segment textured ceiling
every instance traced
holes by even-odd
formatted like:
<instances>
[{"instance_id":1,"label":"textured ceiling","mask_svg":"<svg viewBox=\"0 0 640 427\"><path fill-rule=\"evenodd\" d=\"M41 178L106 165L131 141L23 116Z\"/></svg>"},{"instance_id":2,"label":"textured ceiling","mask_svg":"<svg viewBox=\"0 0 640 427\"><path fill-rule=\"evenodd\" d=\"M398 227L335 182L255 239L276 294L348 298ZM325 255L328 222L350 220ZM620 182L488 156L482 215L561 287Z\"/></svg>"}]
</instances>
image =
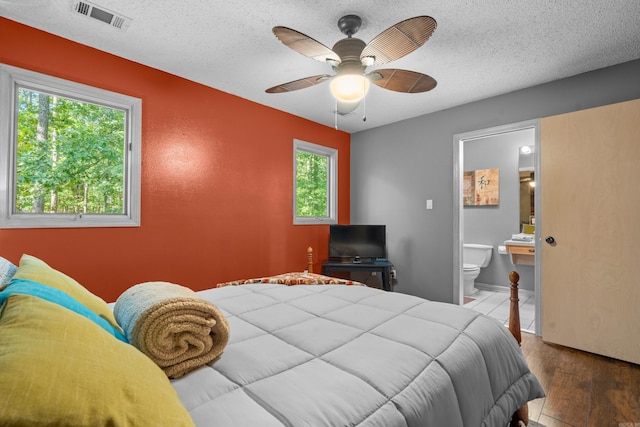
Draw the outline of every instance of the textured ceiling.
<instances>
[{"instance_id":1,"label":"textured ceiling","mask_svg":"<svg viewBox=\"0 0 640 427\"><path fill-rule=\"evenodd\" d=\"M309 76L333 72L329 66L305 57L283 45L270 31L277 24L295 29L330 47L343 36L337 27L338 18L347 14L358 14L364 22L356 36L366 42L397 22L419 15L431 15L438 23L436 31L426 44L405 57L379 68L398 68L416 71L432 76L439 83L433 91L417 94L397 93L372 86L366 101L366 121L362 121L363 107L348 115L338 117L338 128L348 132L356 132L600 68L640 58L640 0L634 0L393 0L312 1L306 0L262 0L251 2L232 0L97 0L92 3L132 19L127 30L120 30L73 12L71 0L0 0L0 15L25 24L78 42L328 126L334 126L334 104L327 83L285 94L266 94L265 88Z\"/></svg>"}]
</instances>

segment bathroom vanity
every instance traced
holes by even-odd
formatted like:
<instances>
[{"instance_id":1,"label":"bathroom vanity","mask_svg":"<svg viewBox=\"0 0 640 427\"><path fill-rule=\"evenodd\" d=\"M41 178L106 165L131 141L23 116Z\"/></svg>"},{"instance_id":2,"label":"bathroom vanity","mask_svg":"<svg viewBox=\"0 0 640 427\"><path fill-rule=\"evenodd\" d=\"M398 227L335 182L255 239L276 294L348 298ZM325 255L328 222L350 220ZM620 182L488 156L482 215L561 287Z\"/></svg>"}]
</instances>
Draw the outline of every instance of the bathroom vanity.
<instances>
[{"instance_id":1,"label":"bathroom vanity","mask_svg":"<svg viewBox=\"0 0 640 427\"><path fill-rule=\"evenodd\" d=\"M504 242L507 253L511 256L512 264L535 265L535 242L533 233L530 235L522 233L511 236L513 238Z\"/></svg>"}]
</instances>

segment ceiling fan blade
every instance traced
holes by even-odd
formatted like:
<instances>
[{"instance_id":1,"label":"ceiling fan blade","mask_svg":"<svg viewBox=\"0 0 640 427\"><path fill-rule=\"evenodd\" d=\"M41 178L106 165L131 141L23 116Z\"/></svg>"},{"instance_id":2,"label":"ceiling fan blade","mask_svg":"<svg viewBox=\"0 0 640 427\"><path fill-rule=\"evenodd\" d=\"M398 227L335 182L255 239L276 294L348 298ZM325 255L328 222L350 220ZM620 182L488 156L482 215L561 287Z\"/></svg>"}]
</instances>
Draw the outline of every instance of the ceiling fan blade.
<instances>
[{"instance_id":1,"label":"ceiling fan blade","mask_svg":"<svg viewBox=\"0 0 640 427\"><path fill-rule=\"evenodd\" d=\"M412 52L421 46L428 40L435 30L437 25L436 21L432 17L426 16L419 16L399 22L381 33L370 42L361 53L360 60L366 60L369 64L373 58L373 63L367 65L378 65L387 63L400 58Z\"/></svg>"},{"instance_id":2,"label":"ceiling fan blade","mask_svg":"<svg viewBox=\"0 0 640 427\"><path fill-rule=\"evenodd\" d=\"M340 57L328 47L304 34L290 28L279 26L273 27L273 32L280 41L288 47L310 58L323 62L329 62L335 65L340 63Z\"/></svg>"},{"instance_id":3,"label":"ceiling fan blade","mask_svg":"<svg viewBox=\"0 0 640 427\"><path fill-rule=\"evenodd\" d=\"M324 74L304 78L275 86L270 88L265 91L268 93L282 93L289 92L310 87L328 80L332 76Z\"/></svg>"},{"instance_id":4,"label":"ceiling fan blade","mask_svg":"<svg viewBox=\"0 0 640 427\"><path fill-rule=\"evenodd\" d=\"M371 82L382 88L394 91L406 93L417 93L429 91L434 88L437 84L436 80L425 74L412 71L397 69L380 69L374 71L369 74Z\"/></svg>"}]
</instances>

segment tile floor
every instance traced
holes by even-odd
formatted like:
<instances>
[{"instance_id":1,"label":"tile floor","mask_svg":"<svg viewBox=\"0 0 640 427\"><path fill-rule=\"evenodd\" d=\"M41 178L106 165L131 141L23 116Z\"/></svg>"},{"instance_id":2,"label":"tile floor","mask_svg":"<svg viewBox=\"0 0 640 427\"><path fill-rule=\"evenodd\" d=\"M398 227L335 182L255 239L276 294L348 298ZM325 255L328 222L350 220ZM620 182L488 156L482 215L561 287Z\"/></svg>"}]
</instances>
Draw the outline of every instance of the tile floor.
<instances>
[{"instance_id":1,"label":"tile floor","mask_svg":"<svg viewBox=\"0 0 640 427\"><path fill-rule=\"evenodd\" d=\"M507 326L509 321L510 295L509 291L497 291L491 290L479 289L476 293L467 297L474 300L464 304L464 306L495 318L502 322ZM520 320L522 330L528 332L535 333L535 296L533 292L524 290L519 290Z\"/></svg>"}]
</instances>

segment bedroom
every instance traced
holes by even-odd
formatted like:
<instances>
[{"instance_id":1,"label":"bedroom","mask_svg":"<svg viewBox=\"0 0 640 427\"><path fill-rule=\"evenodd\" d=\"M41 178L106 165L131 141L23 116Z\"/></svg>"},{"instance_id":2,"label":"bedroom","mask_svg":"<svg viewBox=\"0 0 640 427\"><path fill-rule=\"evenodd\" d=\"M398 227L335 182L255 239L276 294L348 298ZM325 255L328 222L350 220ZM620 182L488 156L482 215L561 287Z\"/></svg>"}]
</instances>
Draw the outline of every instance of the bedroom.
<instances>
[{"instance_id":1,"label":"bedroom","mask_svg":"<svg viewBox=\"0 0 640 427\"><path fill-rule=\"evenodd\" d=\"M113 299L129 284L154 275L182 281L195 288L204 288L211 283L237 278L244 265L245 248L251 248L256 261L249 275L270 274L293 269L291 258L309 246L315 247L319 263L326 255L328 234L325 226L295 227L290 220L290 166L283 153L289 155L293 138L327 145L339 149L339 223L386 223L397 230L389 235L390 256L398 271L396 290L439 301L452 301L452 206L452 136L458 133L532 119L640 97L637 78L638 60L514 92L367 131L349 134L262 106L4 19L2 27L3 46L2 62L140 96L145 104L143 170L142 228L106 230L0 230L0 242L14 260L27 248L87 282L106 299ZM434 199L436 208L427 217L422 205L427 198ZM380 191L388 193L388 203L378 203ZM254 206L266 207L267 215L255 211ZM386 141L403 141L402 149ZM212 164L191 159L213 158ZM120 271L109 269L108 265L121 265ZM56 242L64 242L64 252L58 249ZM390 192L386 185L404 189ZM178 108L165 108L172 103Z\"/></svg>"},{"instance_id":2,"label":"bedroom","mask_svg":"<svg viewBox=\"0 0 640 427\"><path fill-rule=\"evenodd\" d=\"M293 226L291 220L291 170L289 158L293 138L324 144L339 149L339 222L385 223L415 238L390 237L390 247L398 272L397 291L440 301L452 301L453 263L451 177L452 134L633 99L640 98L638 60L397 123L351 134L302 119L40 31L2 18L0 29L2 41L1 62L132 94L143 99L145 108L141 228L135 229L83 229L0 230L2 254L16 263L23 251L36 255L70 275L110 302L129 286L142 281L160 279L181 283L199 291L221 281L293 271L304 263L304 249L310 245L317 249L317 262L323 259L327 241L326 226ZM395 185L407 192L389 192L391 198L380 204L380 182L393 182L391 176L404 177ZM416 214L413 205L428 198L435 199L434 215L424 218L422 209ZM387 141L403 141L401 149ZM413 226L409 233L400 222ZM423 135L429 135L430 144L425 144Z\"/></svg>"}]
</instances>

